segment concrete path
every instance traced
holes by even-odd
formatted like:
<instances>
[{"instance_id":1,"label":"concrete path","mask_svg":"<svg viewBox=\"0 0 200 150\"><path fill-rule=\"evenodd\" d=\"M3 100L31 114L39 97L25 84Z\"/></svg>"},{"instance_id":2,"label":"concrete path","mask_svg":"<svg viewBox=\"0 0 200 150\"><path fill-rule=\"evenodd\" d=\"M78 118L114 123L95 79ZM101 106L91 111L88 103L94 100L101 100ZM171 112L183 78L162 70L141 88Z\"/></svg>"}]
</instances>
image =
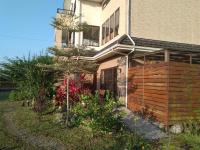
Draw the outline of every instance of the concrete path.
<instances>
[{"instance_id":1,"label":"concrete path","mask_svg":"<svg viewBox=\"0 0 200 150\"><path fill-rule=\"evenodd\" d=\"M142 118L135 114L131 111L124 107L120 107L122 108L118 109L125 113L124 118L123 116L123 121L124 123L128 128L130 130L137 133L139 135L140 135L146 139L151 140L157 140L159 139L168 137L166 133L160 129L160 128L149 121Z\"/></svg>"}]
</instances>

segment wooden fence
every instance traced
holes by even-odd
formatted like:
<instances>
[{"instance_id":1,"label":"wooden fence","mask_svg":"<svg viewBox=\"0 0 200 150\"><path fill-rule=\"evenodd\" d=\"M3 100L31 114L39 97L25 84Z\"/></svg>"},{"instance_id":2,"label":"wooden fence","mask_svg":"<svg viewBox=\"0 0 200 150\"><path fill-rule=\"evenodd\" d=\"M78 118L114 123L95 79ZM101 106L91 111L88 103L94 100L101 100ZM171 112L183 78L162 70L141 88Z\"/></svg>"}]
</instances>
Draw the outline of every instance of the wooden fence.
<instances>
[{"instance_id":1,"label":"wooden fence","mask_svg":"<svg viewBox=\"0 0 200 150\"><path fill-rule=\"evenodd\" d=\"M194 64L178 63L174 62L170 62L169 69L169 118L169 122L172 123L178 121L183 121L188 120L199 119L200 115L200 65ZM198 112L199 109L199 114Z\"/></svg>"},{"instance_id":2,"label":"wooden fence","mask_svg":"<svg viewBox=\"0 0 200 150\"><path fill-rule=\"evenodd\" d=\"M163 62L158 64L148 64L141 66L129 68L129 86L128 103L128 107L130 110L140 112L161 122L167 125L173 123L177 121L182 121L186 119L194 119L198 117L197 109L200 108L200 65L192 65L184 63L167 62Z\"/></svg>"}]
</instances>

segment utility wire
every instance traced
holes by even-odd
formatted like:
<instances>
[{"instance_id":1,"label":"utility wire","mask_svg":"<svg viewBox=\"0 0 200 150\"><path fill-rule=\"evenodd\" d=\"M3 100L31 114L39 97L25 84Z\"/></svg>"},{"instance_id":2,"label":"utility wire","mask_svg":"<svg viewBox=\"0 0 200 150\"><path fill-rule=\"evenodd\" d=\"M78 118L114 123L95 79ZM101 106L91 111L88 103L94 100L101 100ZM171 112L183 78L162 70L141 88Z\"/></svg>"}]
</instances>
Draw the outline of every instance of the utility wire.
<instances>
[{"instance_id":1,"label":"utility wire","mask_svg":"<svg viewBox=\"0 0 200 150\"><path fill-rule=\"evenodd\" d=\"M4 38L17 39L24 40L35 41L48 42L53 42L55 41L50 41L43 39L32 38L26 37L15 36L7 35L1 35L0 33L0 38Z\"/></svg>"}]
</instances>

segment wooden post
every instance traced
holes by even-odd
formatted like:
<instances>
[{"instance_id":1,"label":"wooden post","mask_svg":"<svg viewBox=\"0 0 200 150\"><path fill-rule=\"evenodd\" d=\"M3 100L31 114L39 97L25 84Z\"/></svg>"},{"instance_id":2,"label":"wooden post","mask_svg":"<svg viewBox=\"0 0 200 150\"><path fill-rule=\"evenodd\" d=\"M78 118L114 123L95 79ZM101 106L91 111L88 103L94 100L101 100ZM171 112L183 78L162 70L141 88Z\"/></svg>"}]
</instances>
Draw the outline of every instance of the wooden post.
<instances>
[{"instance_id":1,"label":"wooden post","mask_svg":"<svg viewBox=\"0 0 200 150\"><path fill-rule=\"evenodd\" d=\"M144 54L144 58L143 71L143 103L142 101L143 107L145 105L144 102L144 72L146 71L144 71L146 59L146 56Z\"/></svg>"},{"instance_id":2,"label":"wooden post","mask_svg":"<svg viewBox=\"0 0 200 150\"><path fill-rule=\"evenodd\" d=\"M192 64L192 54L190 54L190 64Z\"/></svg>"},{"instance_id":3,"label":"wooden post","mask_svg":"<svg viewBox=\"0 0 200 150\"><path fill-rule=\"evenodd\" d=\"M165 62L169 62L170 60L170 54L169 50L165 50L164 53L164 60Z\"/></svg>"}]
</instances>

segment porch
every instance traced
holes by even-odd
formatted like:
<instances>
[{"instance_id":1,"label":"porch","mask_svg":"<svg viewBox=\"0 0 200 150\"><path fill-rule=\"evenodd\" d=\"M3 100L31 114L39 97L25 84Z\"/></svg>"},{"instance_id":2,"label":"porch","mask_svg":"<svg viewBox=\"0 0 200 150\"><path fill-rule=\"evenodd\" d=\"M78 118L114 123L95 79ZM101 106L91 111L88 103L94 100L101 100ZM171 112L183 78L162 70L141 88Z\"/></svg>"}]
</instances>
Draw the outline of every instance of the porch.
<instances>
[{"instance_id":1,"label":"porch","mask_svg":"<svg viewBox=\"0 0 200 150\"><path fill-rule=\"evenodd\" d=\"M147 117L149 117L165 124L166 125L171 125L175 123L190 120L200 119L200 65L200 54L198 51L162 50L153 53L149 53L137 55L134 55L131 59L131 66L128 72L128 108L134 112L138 112Z\"/></svg>"}]
</instances>

